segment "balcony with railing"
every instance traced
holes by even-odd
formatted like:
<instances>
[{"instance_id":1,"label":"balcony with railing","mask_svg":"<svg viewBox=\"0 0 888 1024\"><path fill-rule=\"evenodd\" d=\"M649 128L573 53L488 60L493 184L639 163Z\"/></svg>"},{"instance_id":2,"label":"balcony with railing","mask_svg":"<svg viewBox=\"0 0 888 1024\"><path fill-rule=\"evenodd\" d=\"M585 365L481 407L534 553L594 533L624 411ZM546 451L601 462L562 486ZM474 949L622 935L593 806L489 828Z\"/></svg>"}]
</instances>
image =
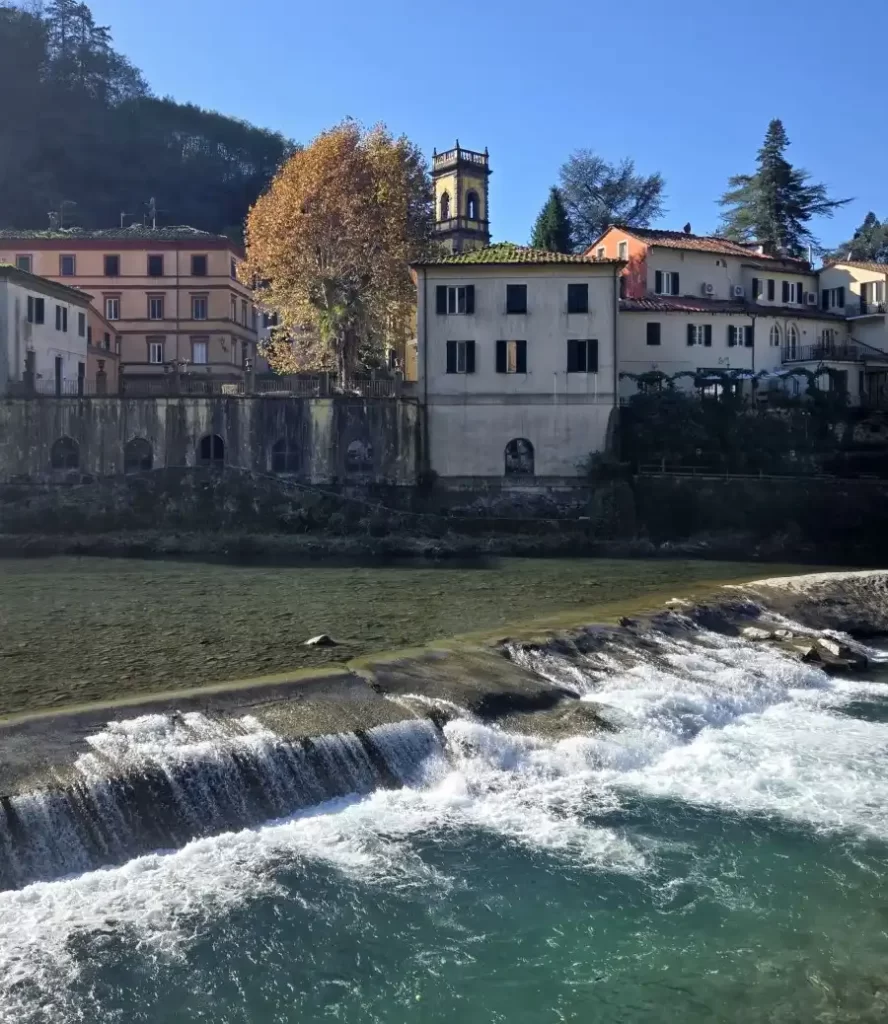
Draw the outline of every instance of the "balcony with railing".
<instances>
[{"instance_id":1,"label":"balcony with railing","mask_svg":"<svg viewBox=\"0 0 888 1024\"><path fill-rule=\"evenodd\" d=\"M845 312L846 317L850 318L874 316L884 315L888 309L885 302L871 302L861 299L858 301L853 301L846 303Z\"/></svg>"},{"instance_id":2,"label":"balcony with railing","mask_svg":"<svg viewBox=\"0 0 888 1024\"><path fill-rule=\"evenodd\" d=\"M823 342L811 345L797 345L783 346L781 354L783 363L810 362L888 362L888 353L870 346L853 340L847 343L839 343Z\"/></svg>"},{"instance_id":3,"label":"balcony with railing","mask_svg":"<svg viewBox=\"0 0 888 1024\"><path fill-rule=\"evenodd\" d=\"M434 152L433 157L433 170L439 171L460 163L472 165L485 170L488 168L489 158L487 152L481 153L464 149L458 146L442 153Z\"/></svg>"}]
</instances>

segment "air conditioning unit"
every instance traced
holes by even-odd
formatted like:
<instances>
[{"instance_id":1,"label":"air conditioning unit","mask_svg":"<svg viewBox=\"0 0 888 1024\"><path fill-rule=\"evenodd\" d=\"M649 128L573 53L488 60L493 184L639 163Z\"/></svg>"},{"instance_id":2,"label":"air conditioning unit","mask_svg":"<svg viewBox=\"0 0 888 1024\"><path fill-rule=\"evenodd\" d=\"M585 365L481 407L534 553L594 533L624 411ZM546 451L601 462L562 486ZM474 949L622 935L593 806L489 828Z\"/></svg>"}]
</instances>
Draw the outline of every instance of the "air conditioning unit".
<instances>
[{"instance_id":1,"label":"air conditioning unit","mask_svg":"<svg viewBox=\"0 0 888 1024\"><path fill-rule=\"evenodd\" d=\"M714 295L715 289L714 285L711 283L704 283L702 286L702 294L705 296L710 296Z\"/></svg>"},{"instance_id":2,"label":"air conditioning unit","mask_svg":"<svg viewBox=\"0 0 888 1024\"><path fill-rule=\"evenodd\" d=\"M732 286L732 294L734 298L743 298L745 295L745 290L743 286L739 285Z\"/></svg>"},{"instance_id":3,"label":"air conditioning unit","mask_svg":"<svg viewBox=\"0 0 888 1024\"><path fill-rule=\"evenodd\" d=\"M807 292L805 296L805 301L807 305L812 306L816 306L818 302L818 297L816 292Z\"/></svg>"}]
</instances>

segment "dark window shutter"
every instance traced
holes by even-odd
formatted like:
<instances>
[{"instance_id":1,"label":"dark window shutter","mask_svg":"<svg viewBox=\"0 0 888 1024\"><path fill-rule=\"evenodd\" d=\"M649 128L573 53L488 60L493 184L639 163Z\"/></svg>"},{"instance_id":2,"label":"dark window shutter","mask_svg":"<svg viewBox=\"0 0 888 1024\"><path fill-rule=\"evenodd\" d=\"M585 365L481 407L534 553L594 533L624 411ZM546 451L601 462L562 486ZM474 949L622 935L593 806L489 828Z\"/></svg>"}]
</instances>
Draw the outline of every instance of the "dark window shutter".
<instances>
[{"instance_id":1,"label":"dark window shutter","mask_svg":"<svg viewBox=\"0 0 888 1024\"><path fill-rule=\"evenodd\" d=\"M579 341L571 338L568 342L567 372L578 372L579 366Z\"/></svg>"},{"instance_id":2,"label":"dark window shutter","mask_svg":"<svg viewBox=\"0 0 888 1024\"><path fill-rule=\"evenodd\" d=\"M727 343L729 347L735 346L735 337L734 328L732 324L727 327Z\"/></svg>"},{"instance_id":3,"label":"dark window shutter","mask_svg":"<svg viewBox=\"0 0 888 1024\"><path fill-rule=\"evenodd\" d=\"M466 314L472 315L475 311L475 285L468 285L466 288Z\"/></svg>"},{"instance_id":4,"label":"dark window shutter","mask_svg":"<svg viewBox=\"0 0 888 1024\"><path fill-rule=\"evenodd\" d=\"M767 279L767 297L768 301L773 301L775 298L775 283L774 279Z\"/></svg>"},{"instance_id":5,"label":"dark window shutter","mask_svg":"<svg viewBox=\"0 0 888 1024\"><path fill-rule=\"evenodd\" d=\"M587 341L587 372L598 373L598 342L595 338Z\"/></svg>"},{"instance_id":6,"label":"dark window shutter","mask_svg":"<svg viewBox=\"0 0 888 1024\"><path fill-rule=\"evenodd\" d=\"M680 280L678 271L672 274L672 290L671 294L677 296L681 294L680 289Z\"/></svg>"},{"instance_id":7,"label":"dark window shutter","mask_svg":"<svg viewBox=\"0 0 888 1024\"><path fill-rule=\"evenodd\" d=\"M526 340L518 340L516 343L517 348L516 355L516 363L517 373L523 374L527 374L527 344Z\"/></svg>"},{"instance_id":8,"label":"dark window shutter","mask_svg":"<svg viewBox=\"0 0 888 1024\"><path fill-rule=\"evenodd\" d=\"M495 363L495 369L497 373L507 373L507 342L504 340L497 340L496 344Z\"/></svg>"},{"instance_id":9,"label":"dark window shutter","mask_svg":"<svg viewBox=\"0 0 888 1024\"><path fill-rule=\"evenodd\" d=\"M436 289L436 314L447 314L447 287L443 285L439 285Z\"/></svg>"},{"instance_id":10,"label":"dark window shutter","mask_svg":"<svg viewBox=\"0 0 888 1024\"><path fill-rule=\"evenodd\" d=\"M759 297L759 279L753 276L751 284L752 299L755 300Z\"/></svg>"},{"instance_id":11,"label":"dark window shutter","mask_svg":"<svg viewBox=\"0 0 888 1024\"><path fill-rule=\"evenodd\" d=\"M837 290L837 304L839 308L844 308L845 304L845 286L840 286Z\"/></svg>"},{"instance_id":12,"label":"dark window shutter","mask_svg":"<svg viewBox=\"0 0 888 1024\"><path fill-rule=\"evenodd\" d=\"M752 348L754 343L754 329L752 325L747 325L745 328L745 346L748 348Z\"/></svg>"},{"instance_id":13,"label":"dark window shutter","mask_svg":"<svg viewBox=\"0 0 888 1024\"><path fill-rule=\"evenodd\" d=\"M712 328L711 324L704 325L704 345L711 348L712 342Z\"/></svg>"},{"instance_id":14,"label":"dark window shutter","mask_svg":"<svg viewBox=\"0 0 888 1024\"><path fill-rule=\"evenodd\" d=\"M457 341L448 341L446 344L446 371L448 374L452 374L456 373L457 361Z\"/></svg>"},{"instance_id":15,"label":"dark window shutter","mask_svg":"<svg viewBox=\"0 0 888 1024\"><path fill-rule=\"evenodd\" d=\"M693 346L695 342L695 326L689 323L687 326L687 346Z\"/></svg>"},{"instance_id":16,"label":"dark window shutter","mask_svg":"<svg viewBox=\"0 0 888 1024\"><path fill-rule=\"evenodd\" d=\"M647 334L646 340L648 345L660 345L660 340L661 326L659 322L648 322L646 326Z\"/></svg>"},{"instance_id":17,"label":"dark window shutter","mask_svg":"<svg viewBox=\"0 0 888 1024\"><path fill-rule=\"evenodd\" d=\"M466 350L466 356L465 360L466 364L466 373L475 373L475 340L465 342Z\"/></svg>"},{"instance_id":18,"label":"dark window shutter","mask_svg":"<svg viewBox=\"0 0 888 1024\"><path fill-rule=\"evenodd\" d=\"M782 303L788 303L790 299L790 283L786 281L782 281Z\"/></svg>"},{"instance_id":19,"label":"dark window shutter","mask_svg":"<svg viewBox=\"0 0 888 1024\"><path fill-rule=\"evenodd\" d=\"M803 282L796 282L796 303L802 304L804 300L803 289Z\"/></svg>"},{"instance_id":20,"label":"dark window shutter","mask_svg":"<svg viewBox=\"0 0 888 1024\"><path fill-rule=\"evenodd\" d=\"M34 297L29 295L27 298L27 319L29 323L34 323Z\"/></svg>"},{"instance_id":21,"label":"dark window shutter","mask_svg":"<svg viewBox=\"0 0 888 1024\"><path fill-rule=\"evenodd\" d=\"M663 278L662 272L658 270L655 273L655 292L658 294L662 294Z\"/></svg>"},{"instance_id":22,"label":"dark window shutter","mask_svg":"<svg viewBox=\"0 0 888 1024\"><path fill-rule=\"evenodd\" d=\"M824 310L828 309L828 290L823 289L821 293L821 305Z\"/></svg>"}]
</instances>

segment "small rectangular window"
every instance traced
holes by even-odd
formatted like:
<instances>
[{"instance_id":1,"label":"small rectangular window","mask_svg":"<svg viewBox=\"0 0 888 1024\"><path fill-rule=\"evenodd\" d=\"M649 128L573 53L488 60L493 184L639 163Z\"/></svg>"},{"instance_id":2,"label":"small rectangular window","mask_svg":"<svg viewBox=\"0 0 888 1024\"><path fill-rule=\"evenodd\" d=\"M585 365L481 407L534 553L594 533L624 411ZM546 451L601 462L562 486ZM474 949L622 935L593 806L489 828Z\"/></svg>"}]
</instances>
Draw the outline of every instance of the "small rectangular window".
<instances>
[{"instance_id":1,"label":"small rectangular window","mask_svg":"<svg viewBox=\"0 0 888 1024\"><path fill-rule=\"evenodd\" d=\"M74 254L67 254L59 256L60 266L60 276L68 277L75 276L76 272L76 262Z\"/></svg>"},{"instance_id":2,"label":"small rectangular window","mask_svg":"<svg viewBox=\"0 0 888 1024\"><path fill-rule=\"evenodd\" d=\"M208 317L208 297L205 295L193 295L191 304L192 306L192 320L206 320Z\"/></svg>"},{"instance_id":3,"label":"small rectangular window","mask_svg":"<svg viewBox=\"0 0 888 1024\"><path fill-rule=\"evenodd\" d=\"M22 254L20 255L16 255L15 260L15 264L18 270L29 273L32 273L32 264L33 266L32 256L28 254Z\"/></svg>"},{"instance_id":4,"label":"small rectangular window","mask_svg":"<svg viewBox=\"0 0 888 1024\"><path fill-rule=\"evenodd\" d=\"M164 277L164 256L161 254L147 255L147 276L152 277Z\"/></svg>"},{"instance_id":5,"label":"small rectangular window","mask_svg":"<svg viewBox=\"0 0 888 1024\"><path fill-rule=\"evenodd\" d=\"M796 304L800 304L800 305L804 303L804 287L803 282L796 282L795 287L795 296L794 300Z\"/></svg>"},{"instance_id":6,"label":"small rectangular window","mask_svg":"<svg viewBox=\"0 0 888 1024\"><path fill-rule=\"evenodd\" d=\"M450 315L470 315L474 313L474 286L447 286L443 288L444 304L443 312Z\"/></svg>"},{"instance_id":7,"label":"small rectangular window","mask_svg":"<svg viewBox=\"0 0 888 1024\"><path fill-rule=\"evenodd\" d=\"M618 259L624 261L628 261L629 256L628 251L628 241L623 241L619 242L618 249Z\"/></svg>"},{"instance_id":8,"label":"small rectangular window","mask_svg":"<svg viewBox=\"0 0 888 1024\"><path fill-rule=\"evenodd\" d=\"M701 325L687 324L687 346L703 346L710 347L712 343L712 324Z\"/></svg>"},{"instance_id":9,"label":"small rectangular window","mask_svg":"<svg viewBox=\"0 0 888 1024\"><path fill-rule=\"evenodd\" d=\"M788 304L790 300L790 282L784 280L781 283L781 300L784 304Z\"/></svg>"},{"instance_id":10,"label":"small rectangular window","mask_svg":"<svg viewBox=\"0 0 888 1024\"><path fill-rule=\"evenodd\" d=\"M27 303L27 318L29 323L38 324L43 324L45 315L45 301L42 297L28 296Z\"/></svg>"},{"instance_id":11,"label":"small rectangular window","mask_svg":"<svg viewBox=\"0 0 888 1024\"><path fill-rule=\"evenodd\" d=\"M248 305L246 300L241 299L241 323L245 328L248 324Z\"/></svg>"},{"instance_id":12,"label":"small rectangular window","mask_svg":"<svg viewBox=\"0 0 888 1024\"><path fill-rule=\"evenodd\" d=\"M119 255L104 255L104 276L115 277L120 276L120 259Z\"/></svg>"},{"instance_id":13,"label":"small rectangular window","mask_svg":"<svg viewBox=\"0 0 888 1024\"><path fill-rule=\"evenodd\" d=\"M67 307L56 304L55 309L55 326L57 331L67 332Z\"/></svg>"},{"instance_id":14,"label":"small rectangular window","mask_svg":"<svg viewBox=\"0 0 888 1024\"><path fill-rule=\"evenodd\" d=\"M192 362L197 365L205 365L208 361L208 341L204 338L198 339L193 337L192 342Z\"/></svg>"},{"instance_id":15,"label":"small rectangular window","mask_svg":"<svg viewBox=\"0 0 888 1024\"><path fill-rule=\"evenodd\" d=\"M524 284L509 284L506 288L506 312L512 314L525 314L527 311L527 286Z\"/></svg>"},{"instance_id":16,"label":"small rectangular window","mask_svg":"<svg viewBox=\"0 0 888 1024\"><path fill-rule=\"evenodd\" d=\"M157 365L164 363L164 351L165 339L159 338L152 339L148 338L148 363Z\"/></svg>"},{"instance_id":17,"label":"small rectangular window","mask_svg":"<svg viewBox=\"0 0 888 1024\"><path fill-rule=\"evenodd\" d=\"M679 276L678 272L670 271L655 271L655 294L674 296L679 295Z\"/></svg>"},{"instance_id":18,"label":"small rectangular window","mask_svg":"<svg viewBox=\"0 0 888 1024\"><path fill-rule=\"evenodd\" d=\"M192 255L191 260L191 276L202 277L207 276L208 270L208 257L205 255Z\"/></svg>"},{"instance_id":19,"label":"small rectangular window","mask_svg":"<svg viewBox=\"0 0 888 1024\"><path fill-rule=\"evenodd\" d=\"M238 309L236 296L232 295L230 298L230 320L237 323L237 313Z\"/></svg>"},{"instance_id":20,"label":"small rectangular window","mask_svg":"<svg viewBox=\"0 0 888 1024\"><path fill-rule=\"evenodd\" d=\"M588 313L589 309L588 296L588 283L570 283L567 287L567 309L568 313L574 313L583 314Z\"/></svg>"},{"instance_id":21,"label":"small rectangular window","mask_svg":"<svg viewBox=\"0 0 888 1024\"><path fill-rule=\"evenodd\" d=\"M776 286L774 279L767 279L767 301L774 301L776 292L775 291Z\"/></svg>"},{"instance_id":22,"label":"small rectangular window","mask_svg":"<svg viewBox=\"0 0 888 1024\"><path fill-rule=\"evenodd\" d=\"M86 336L86 314L81 312L82 313L78 313L78 336L82 337Z\"/></svg>"},{"instance_id":23,"label":"small rectangular window","mask_svg":"<svg viewBox=\"0 0 888 1024\"><path fill-rule=\"evenodd\" d=\"M148 316L149 320L163 320L165 309L165 297L162 295L149 295L148 300Z\"/></svg>"},{"instance_id":24,"label":"small rectangular window","mask_svg":"<svg viewBox=\"0 0 888 1024\"><path fill-rule=\"evenodd\" d=\"M598 342L594 339L569 339L568 344L568 360L567 373L598 373Z\"/></svg>"},{"instance_id":25,"label":"small rectangular window","mask_svg":"<svg viewBox=\"0 0 888 1024\"><path fill-rule=\"evenodd\" d=\"M120 298L109 296L105 298L105 318L110 321L115 321L120 319Z\"/></svg>"},{"instance_id":26,"label":"small rectangular window","mask_svg":"<svg viewBox=\"0 0 888 1024\"><path fill-rule=\"evenodd\" d=\"M497 373L516 374L527 374L527 345L526 340L501 340L496 342L496 364L495 368Z\"/></svg>"},{"instance_id":27,"label":"small rectangular window","mask_svg":"<svg viewBox=\"0 0 888 1024\"><path fill-rule=\"evenodd\" d=\"M661 326L660 322L648 322L646 326L646 344L650 346L659 346L661 343Z\"/></svg>"},{"instance_id":28,"label":"small rectangular window","mask_svg":"<svg viewBox=\"0 0 888 1024\"><path fill-rule=\"evenodd\" d=\"M475 341L448 341L446 345L446 373L451 374L470 374L475 372Z\"/></svg>"}]
</instances>

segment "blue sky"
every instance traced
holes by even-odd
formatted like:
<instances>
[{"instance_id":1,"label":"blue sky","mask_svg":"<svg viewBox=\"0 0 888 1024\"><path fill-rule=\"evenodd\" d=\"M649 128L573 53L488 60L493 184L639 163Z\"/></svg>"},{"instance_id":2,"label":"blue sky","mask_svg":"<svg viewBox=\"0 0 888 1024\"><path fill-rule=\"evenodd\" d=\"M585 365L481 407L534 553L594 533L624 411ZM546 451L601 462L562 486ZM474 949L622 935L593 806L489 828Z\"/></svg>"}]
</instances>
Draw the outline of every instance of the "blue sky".
<instances>
[{"instance_id":1,"label":"blue sky","mask_svg":"<svg viewBox=\"0 0 888 1024\"><path fill-rule=\"evenodd\" d=\"M575 148L593 148L610 161L632 155L640 171L662 171L667 183L667 211L660 226L678 228L689 220L697 233L713 230L719 217L716 201L731 174L750 170L770 117L782 117L792 143L788 158L826 184L834 197L855 197L832 221L819 222L814 229L827 246L847 238L869 209L888 218L888 134L880 86L881 42L888 34L888 4L883 0L857 0L844 19L840 9L810 0L749 0L740 6L711 0L636 0L635 4L582 0L452 0L441 6L402 0L342 0L326 3L288 0L88 0L98 22L111 25L117 47L142 68L154 90L277 129L301 143L348 115L368 124L383 120L395 133L405 133L426 151L448 148L457 136L464 147L491 150L491 226L495 238L524 242L563 160Z\"/></svg>"}]
</instances>

